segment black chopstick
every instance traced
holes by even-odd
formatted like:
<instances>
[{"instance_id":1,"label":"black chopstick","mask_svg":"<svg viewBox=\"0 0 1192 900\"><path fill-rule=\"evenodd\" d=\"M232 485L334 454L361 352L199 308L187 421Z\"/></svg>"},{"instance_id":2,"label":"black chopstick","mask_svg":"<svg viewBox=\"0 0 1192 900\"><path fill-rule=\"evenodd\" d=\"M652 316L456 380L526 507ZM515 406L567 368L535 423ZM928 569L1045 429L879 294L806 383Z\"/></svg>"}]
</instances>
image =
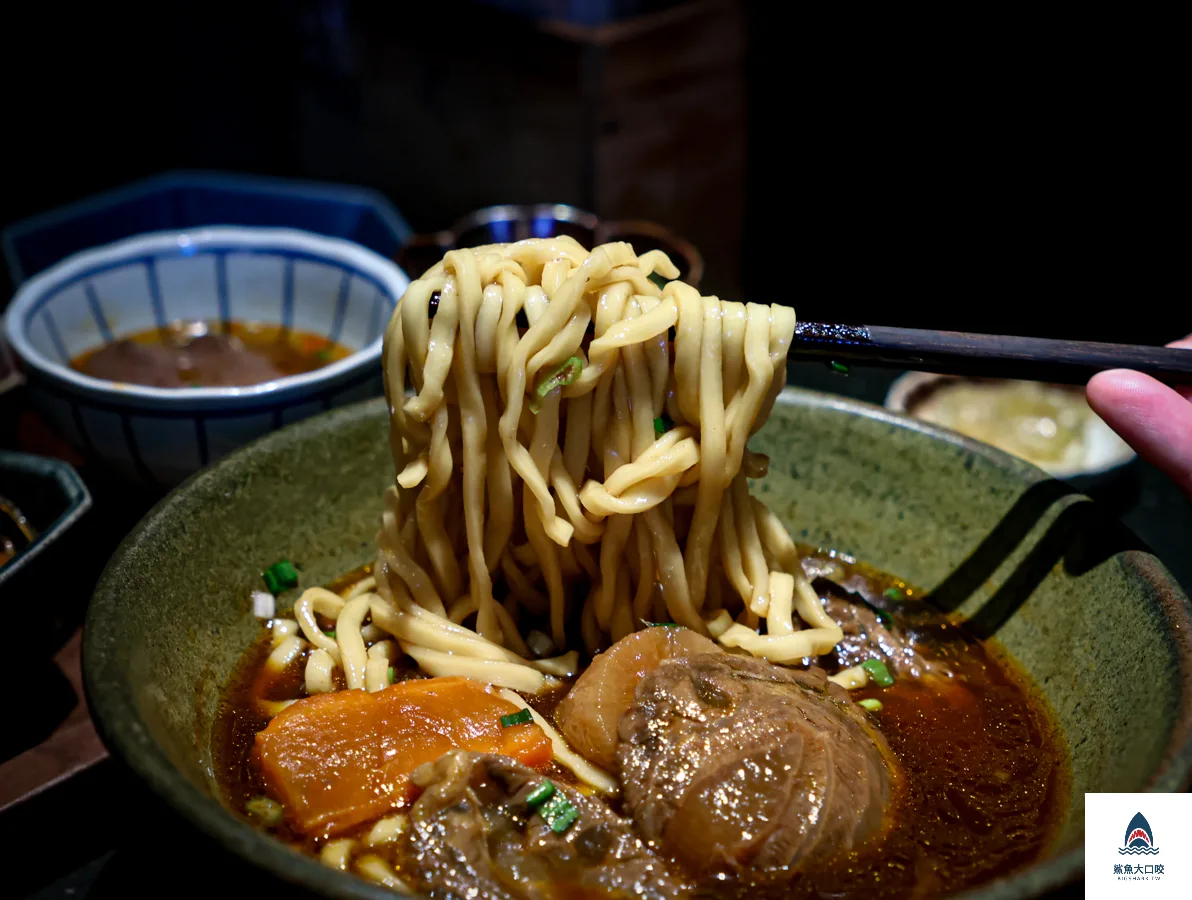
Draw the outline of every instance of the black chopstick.
<instances>
[{"instance_id":1,"label":"black chopstick","mask_svg":"<svg viewBox=\"0 0 1192 900\"><path fill-rule=\"evenodd\" d=\"M822 360L840 371L855 365L886 367L974 377L1007 378L1067 384L1084 384L1095 372L1123 368L1144 372L1167 384L1192 385L1192 350L1147 346L900 328L896 327L798 323L790 353L795 361Z\"/></svg>"}]
</instances>

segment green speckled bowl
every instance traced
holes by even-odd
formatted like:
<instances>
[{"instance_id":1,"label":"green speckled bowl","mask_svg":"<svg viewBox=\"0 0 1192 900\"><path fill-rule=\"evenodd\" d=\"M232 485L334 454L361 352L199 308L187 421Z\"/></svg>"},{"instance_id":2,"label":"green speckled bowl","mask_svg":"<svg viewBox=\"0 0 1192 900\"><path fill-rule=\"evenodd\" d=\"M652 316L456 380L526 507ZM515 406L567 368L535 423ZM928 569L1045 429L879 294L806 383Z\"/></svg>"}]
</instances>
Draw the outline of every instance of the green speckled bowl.
<instances>
[{"instance_id":1,"label":"green speckled bowl","mask_svg":"<svg viewBox=\"0 0 1192 900\"><path fill-rule=\"evenodd\" d=\"M958 436L866 405L818 394L788 390L752 446L772 456L771 474L757 487L799 540L839 549L933 591L939 602L967 614L974 628L997 637L1034 677L1063 727L1073 766L1073 790L1067 821L1048 860L972 893L983 898L1033 897L1080 876L1085 792L1174 791L1187 786L1192 765L1192 656L1189 602L1163 567L1116 524L1100 520L1097 507L1024 462ZM268 436L191 479L155 508L129 536L108 566L90 606L83 648L88 697L108 745L178 810L237 853L284 878L333 897L391 898L393 894L301 856L234 817L216 799L209 736L222 685L259 628L248 603L262 567L284 556L302 564L303 585L321 583L370 559L383 488L392 478L383 405L378 400L314 418Z\"/></svg>"}]
</instances>

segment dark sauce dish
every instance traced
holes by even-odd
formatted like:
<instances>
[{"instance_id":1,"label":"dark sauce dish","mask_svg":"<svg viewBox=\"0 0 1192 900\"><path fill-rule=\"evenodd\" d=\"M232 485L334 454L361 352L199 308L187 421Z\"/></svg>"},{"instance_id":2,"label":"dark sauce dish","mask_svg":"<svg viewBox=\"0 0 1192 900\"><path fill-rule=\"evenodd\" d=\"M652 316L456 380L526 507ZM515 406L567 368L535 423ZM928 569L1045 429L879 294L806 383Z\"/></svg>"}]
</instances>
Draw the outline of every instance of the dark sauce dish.
<instances>
[{"instance_id":1,"label":"dark sauce dish","mask_svg":"<svg viewBox=\"0 0 1192 900\"><path fill-rule=\"evenodd\" d=\"M15 642L17 654L42 653L57 648L77 622L78 609L73 610L67 594L61 591L63 561L68 559L79 535L78 523L92 505L91 495L77 472L66 462L39 456L0 450L0 496L23 515L33 536L28 542L17 545L15 554L0 568L0 602L12 610L19 602L25 613L35 618L26 631L33 642ZM8 531L12 517L5 512L3 523Z\"/></svg>"}]
</instances>

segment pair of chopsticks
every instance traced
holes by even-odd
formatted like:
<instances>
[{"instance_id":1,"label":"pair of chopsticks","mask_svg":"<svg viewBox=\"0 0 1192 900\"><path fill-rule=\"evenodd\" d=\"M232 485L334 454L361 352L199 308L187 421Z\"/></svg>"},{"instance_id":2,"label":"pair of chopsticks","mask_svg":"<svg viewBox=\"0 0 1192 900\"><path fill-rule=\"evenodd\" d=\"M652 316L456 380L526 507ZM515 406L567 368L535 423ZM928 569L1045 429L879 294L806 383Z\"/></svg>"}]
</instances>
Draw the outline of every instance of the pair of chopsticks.
<instances>
[{"instance_id":1,"label":"pair of chopsticks","mask_svg":"<svg viewBox=\"0 0 1192 900\"><path fill-rule=\"evenodd\" d=\"M881 326L859 326L816 323L799 323L789 353L797 361L821 360L842 371L851 365L887 367L973 377L1006 378L1066 384L1083 384L1095 373L1110 369L1129 369L1142 372L1170 385L1192 385L1192 350L1159 347L915 329Z\"/></svg>"}]
</instances>

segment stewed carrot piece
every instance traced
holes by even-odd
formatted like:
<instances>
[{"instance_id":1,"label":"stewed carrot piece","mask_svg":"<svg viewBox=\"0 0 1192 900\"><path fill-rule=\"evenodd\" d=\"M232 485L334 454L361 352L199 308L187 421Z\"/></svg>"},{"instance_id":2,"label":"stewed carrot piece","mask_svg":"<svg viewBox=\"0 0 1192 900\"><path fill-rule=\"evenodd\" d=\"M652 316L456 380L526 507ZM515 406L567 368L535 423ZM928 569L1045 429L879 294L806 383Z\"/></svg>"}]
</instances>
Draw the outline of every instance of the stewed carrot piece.
<instances>
[{"instance_id":1,"label":"stewed carrot piece","mask_svg":"<svg viewBox=\"0 0 1192 900\"><path fill-rule=\"evenodd\" d=\"M373 693L355 689L301 699L275 716L255 738L255 759L269 794L284 805L291 825L306 834L333 835L380 816L406 803L409 772L455 748L506 755L540 770L551 761L551 743L537 723L502 726L501 718L517 712L519 708L478 682L458 677L444 677L405 681Z\"/></svg>"}]
</instances>

